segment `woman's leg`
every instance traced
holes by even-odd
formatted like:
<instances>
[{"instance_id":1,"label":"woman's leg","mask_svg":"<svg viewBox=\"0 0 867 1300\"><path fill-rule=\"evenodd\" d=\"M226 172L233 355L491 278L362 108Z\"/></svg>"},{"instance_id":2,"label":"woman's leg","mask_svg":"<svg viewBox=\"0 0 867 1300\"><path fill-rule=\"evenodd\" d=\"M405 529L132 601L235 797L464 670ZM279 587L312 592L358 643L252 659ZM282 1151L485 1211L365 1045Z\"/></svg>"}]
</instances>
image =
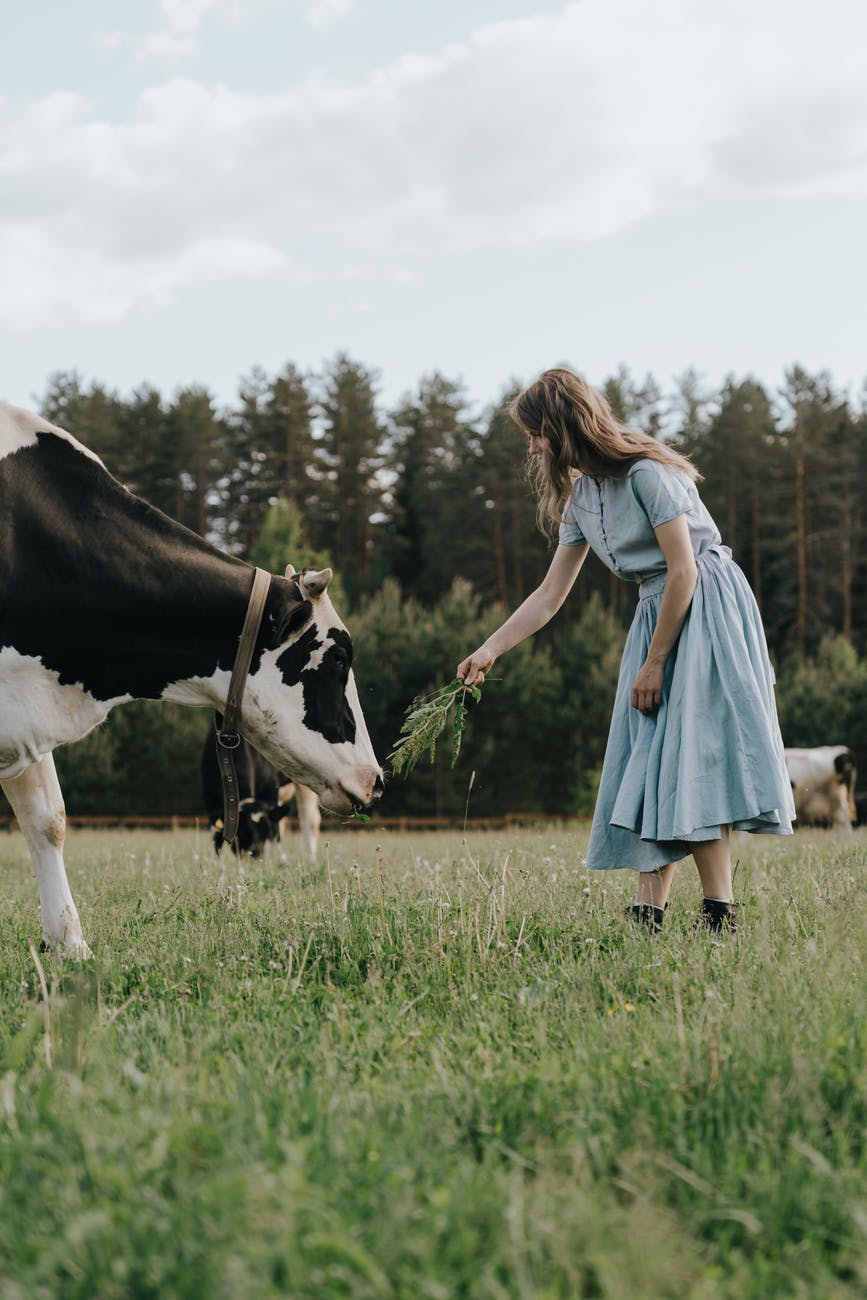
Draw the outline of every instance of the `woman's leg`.
<instances>
[{"instance_id":1,"label":"woman's leg","mask_svg":"<svg viewBox=\"0 0 867 1300\"><path fill-rule=\"evenodd\" d=\"M736 906L733 901L733 891L729 826L724 826L722 836L717 840L694 845L693 854L698 869L704 896L701 923L713 932L728 932L732 934L737 933Z\"/></svg>"},{"instance_id":2,"label":"woman's leg","mask_svg":"<svg viewBox=\"0 0 867 1300\"><path fill-rule=\"evenodd\" d=\"M648 925L657 931L661 930L667 900L672 881L676 863L671 863L664 867L645 872L640 872L638 878L636 901L627 911L634 921L642 925Z\"/></svg>"},{"instance_id":3,"label":"woman's leg","mask_svg":"<svg viewBox=\"0 0 867 1300\"><path fill-rule=\"evenodd\" d=\"M664 867L638 873L636 900L637 905L648 905L661 909L665 909L677 862Z\"/></svg>"},{"instance_id":4,"label":"woman's leg","mask_svg":"<svg viewBox=\"0 0 867 1300\"><path fill-rule=\"evenodd\" d=\"M699 874L704 895L703 920L711 930L736 930L733 893L729 826L725 826L719 839L694 844L692 850ZM630 910L635 920L653 925L657 930L661 927L663 916L677 863L672 863L652 871L638 873L636 901Z\"/></svg>"},{"instance_id":5,"label":"woman's leg","mask_svg":"<svg viewBox=\"0 0 867 1300\"><path fill-rule=\"evenodd\" d=\"M693 844L693 853L705 898L728 903L733 902L733 893L729 826L724 826L720 839Z\"/></svg>"}]
</instances>

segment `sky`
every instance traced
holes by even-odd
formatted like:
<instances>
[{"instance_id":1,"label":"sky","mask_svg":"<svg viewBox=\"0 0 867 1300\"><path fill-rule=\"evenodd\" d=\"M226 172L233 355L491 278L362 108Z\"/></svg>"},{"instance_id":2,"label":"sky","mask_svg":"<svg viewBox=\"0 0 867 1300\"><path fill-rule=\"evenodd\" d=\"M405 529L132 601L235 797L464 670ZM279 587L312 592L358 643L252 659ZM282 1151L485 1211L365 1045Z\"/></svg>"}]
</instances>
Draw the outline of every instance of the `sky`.
<instances>
[{"instance_id":1,"label":"sky","mask_svg":"<svg viewBox=\"0 0 867 1300\"><path fill-rule=\"evenodd\" d=\"M376 373L381 403L394 403L433 370L463 384L470 403L482 407L551 364L569 363L596 384L624 365L639 379L651 372L665 391L691 366L709 388L749 375L776 389L791 364L827 371L856 401L867 374L867 4L856 0L593 0L542 4L524 0L95 0L44 0L6 14L0 98L0 397L36 407L52 372L73 370L124 395L147 382L169 396L182 385L203 384L226 406L255 365L275 374L288 362L315 373L341 350Z\"/></svg>"}]
</instances>

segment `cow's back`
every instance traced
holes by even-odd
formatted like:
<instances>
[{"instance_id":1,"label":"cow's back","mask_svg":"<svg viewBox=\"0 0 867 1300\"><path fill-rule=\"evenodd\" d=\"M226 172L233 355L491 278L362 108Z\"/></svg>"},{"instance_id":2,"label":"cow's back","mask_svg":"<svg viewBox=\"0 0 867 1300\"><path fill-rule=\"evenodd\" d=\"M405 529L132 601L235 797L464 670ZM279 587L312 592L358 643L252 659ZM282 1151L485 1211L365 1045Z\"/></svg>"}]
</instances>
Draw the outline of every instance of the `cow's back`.
<instances>
[{"instance_id":1,"label":"cow's back","mask_svg":"<svg viewBox=\"0 0 867 1300\"><path fill-rule=\"evenodd\" d=\"M827 745L823 746L800 748L786 748L784 752L788 774L793 785L809 782L823 781L827 779L848 781L855 768L854 754L846 745Z\"/></svg>"},{"instance_id":2,"label":"cow's back","mask_svg":"<svg viewBox=\"0 0 867 1300\"><path fill-rule=\"evenodd\" d=\"M222 552L129 491L110 474L98 458L68 433L29 413L0 402L0 645L39 663L62 685L74 685L97 701L161 697L167 687L178 681L209 677L219 665L231 668L237 643L237 626L245 604L248 566Z\"/></svg>"}]
</instances>

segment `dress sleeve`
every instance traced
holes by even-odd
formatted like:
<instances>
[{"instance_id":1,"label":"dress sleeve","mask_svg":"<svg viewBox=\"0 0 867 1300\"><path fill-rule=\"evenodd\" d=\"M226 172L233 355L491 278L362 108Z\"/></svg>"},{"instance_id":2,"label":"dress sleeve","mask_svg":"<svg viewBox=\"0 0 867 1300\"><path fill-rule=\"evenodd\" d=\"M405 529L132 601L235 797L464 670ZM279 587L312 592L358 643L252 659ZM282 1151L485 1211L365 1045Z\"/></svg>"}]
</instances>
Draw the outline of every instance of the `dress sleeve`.
<instances>
[{"instance_id":1,"label":"dress sleeve","mask_svg":"<svg viewBox=\"0 0 867 1300\"><path fill-rule=\"evenodd\" d=\"M645 461L633 470L631 477L634 495L644 510L651 525L654 529L676 517L689 512L693 506L685 475L675 469L671 469L653 461Z\"/></svg>"},{"instance_id":2,"label":"dress sleeve","mask_svg":"<svg viewBox=\"0 0 867 1300\"><path fill-rule=\"evenodd\" d=\"M563 517L559 529L559 544L567 546L577 546L586 544L586 540L577 522L573 496L570 495L563 512Z\"/></svg>"}]
</instances>

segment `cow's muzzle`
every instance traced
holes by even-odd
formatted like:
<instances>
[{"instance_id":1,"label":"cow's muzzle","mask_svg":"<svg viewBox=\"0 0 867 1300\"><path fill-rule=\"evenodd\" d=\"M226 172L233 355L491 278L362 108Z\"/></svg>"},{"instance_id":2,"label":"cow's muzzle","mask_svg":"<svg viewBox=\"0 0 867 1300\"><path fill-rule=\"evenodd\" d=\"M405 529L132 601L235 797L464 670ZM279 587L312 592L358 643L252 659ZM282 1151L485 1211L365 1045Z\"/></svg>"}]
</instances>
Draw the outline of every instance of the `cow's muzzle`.
<instances>
[{"instance_id":1,"label":"cow's muzzle","mask_svg":"<svg viewBox=\"0 0 867 1300\"><path fill-rule=\"evenodd\" d=\"M382 772L374 768L359 770L353 773L353 779L341 782L338 788L339 794L345 799L347 807L341 811L347 811L353 814L358 814L370 808L382 795L384 788Z\"/></svg>"}]
</instances>

